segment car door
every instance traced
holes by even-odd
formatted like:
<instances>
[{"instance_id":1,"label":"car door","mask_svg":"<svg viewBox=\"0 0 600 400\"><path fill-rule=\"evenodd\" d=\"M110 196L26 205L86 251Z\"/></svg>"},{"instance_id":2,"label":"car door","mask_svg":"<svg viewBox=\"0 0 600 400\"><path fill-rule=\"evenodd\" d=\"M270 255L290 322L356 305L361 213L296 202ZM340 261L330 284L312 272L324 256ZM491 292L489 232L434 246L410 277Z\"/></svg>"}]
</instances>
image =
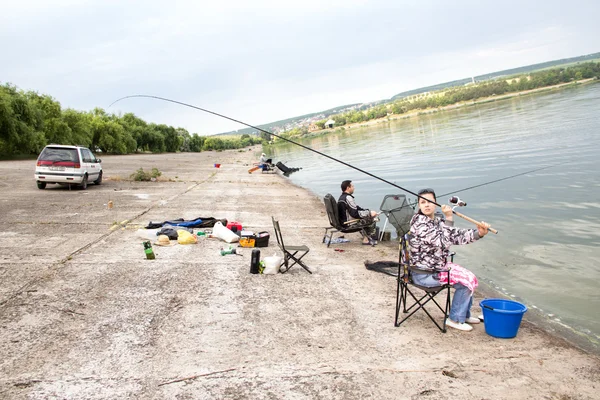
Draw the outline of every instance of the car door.
<instances>
[{"instance_id":1,"label":"car door","mask_svg":"<svg viewBox=\"0 0 600 400\"><path fill-rule=\"evenodd\" d=\"M100 164L97 163L95 158L89 149L85 148L81 148L82 158L83 163L82 167L88 174L88 181L93 181L97 179L100 171Z\"/></svg>"}]
</instances>

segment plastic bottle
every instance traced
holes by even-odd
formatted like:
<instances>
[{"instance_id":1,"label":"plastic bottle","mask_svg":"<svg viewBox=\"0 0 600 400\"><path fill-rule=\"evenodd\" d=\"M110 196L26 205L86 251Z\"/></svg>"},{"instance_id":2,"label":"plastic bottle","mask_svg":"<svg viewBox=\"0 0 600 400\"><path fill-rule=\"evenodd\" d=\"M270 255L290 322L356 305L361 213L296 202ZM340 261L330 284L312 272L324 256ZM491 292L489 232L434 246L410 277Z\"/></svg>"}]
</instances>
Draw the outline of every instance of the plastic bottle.
<instances>
[{"instance_id":1,"label":"plastic bottle","mask_svg":"<svg viewBox=\"0 0 600 400\"><path fill-rule=\"evenodd\" d=\"M230 246L229 249L225 249L221 248L220 253L223 256L230 254L237 254L236 249Z\"/></svg>"},{"instance_id":2,"label":"plastic bottle","mask_svg":"<svg viewBox=\"0 0 600 400\"><path fill-rule=\"evenodd\" d=\"M143 241L144 249L147 259L155 259L155 255L153 251L151 242L149 241Z\"/></svg>"}]
</instances>

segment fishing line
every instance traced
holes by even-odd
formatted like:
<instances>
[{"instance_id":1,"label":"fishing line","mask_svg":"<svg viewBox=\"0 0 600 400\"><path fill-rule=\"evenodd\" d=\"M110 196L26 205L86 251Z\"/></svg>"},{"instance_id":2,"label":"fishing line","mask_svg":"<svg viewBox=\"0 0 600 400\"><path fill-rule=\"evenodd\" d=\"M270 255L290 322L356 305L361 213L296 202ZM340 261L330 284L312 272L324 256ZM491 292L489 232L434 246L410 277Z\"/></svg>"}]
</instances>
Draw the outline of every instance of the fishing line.
<instances>
[{"instance_id":1,"label":"fishing line","mask_svg":"<svg viewBox=\"0 0 600 400\"><path fill-rule=\"evenodd\" d=\"M560 163L546 166L538 168L524 172L509 176L497 179L472 186L443 194L437 195L437 197L443 197L466 191L472 189L484 186L502 181L532 173L546 169L570 163L572 161L566 161ZM416 202L409 203L408 205L414 208L414 206L419 202L415 201ZM390 210L392 211L396 211L403 207Z\"/></svg>"},{"instance_id":2,"label":"fishing line","mask_svg":"<svg viewBox=\"0 0 600 400\"><path fill-rule=\"evenodd\" d=\"M182 102L157 96L147 95L141 95L132 95L123 97L118 99L109 105L109 108L116 103L122 100L130 98L148 98L160 100L177 104L195 109L218 116L231 121L238 123L276 137L283 140L296 145L330 159L381 181L415 196L426 200L440 207L442 206L435 202L425 198L409 190L357 167L328 155L296 142L260 128L246 123L242 121L232 118L216 112L195 106Z\"/></svg>"},{"instance_id":3,"label":"fishing line","mask_svg":"<svg viewBox=\"0 0 600 400\"><path fill-rule=\"evenodd\" d=\"M437 196L439 198L450 195L466 191L472 189L484 186L516 177L524 175L546 169L555 167L561 165L563 165L572 162L570 161L567 161L560 163L542 167L531 170L513 175L490 181L458 190L442 194ZM414 209L414 207L418 204L418 200L413 202L409 202L408 206ZM397 211L404 207L404 206L393 209L389 212Z\"/></svg>"},{"instance_id":4,"label":"fishing line","mask_svg":"<svg viewBox=\"0 0 600 400\"><path fill-rule=\"evenodd\" d=\"M520 173L506 177L494 180L480 184L454 191L439 195L439 197L442 197L458 193L472 189L484 186L509 179L520 176L539 171L546 169L551 168L569 163L571 161L567 161L560 163L542 167L528 171Z\"/></svg>"}]
</instances>

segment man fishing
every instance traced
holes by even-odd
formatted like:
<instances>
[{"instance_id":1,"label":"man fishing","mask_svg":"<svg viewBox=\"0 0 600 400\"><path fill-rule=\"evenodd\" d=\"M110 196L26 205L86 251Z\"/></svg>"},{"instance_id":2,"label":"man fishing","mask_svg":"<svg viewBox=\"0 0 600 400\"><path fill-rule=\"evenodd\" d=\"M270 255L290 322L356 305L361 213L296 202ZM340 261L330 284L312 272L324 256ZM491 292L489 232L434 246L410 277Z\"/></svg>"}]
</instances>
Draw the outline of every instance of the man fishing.
<instances>
[{"instance_id":1,"label":"man fishing","mask_svg":"<svg viewBox=\"0 0 600 400\"><path fill-rule=\"evenodd\" d=\"M267 157L265 153L262 153L259 162L255 163L254 162L254 167L250 168L247 172L251 173L259 169L266 170L270 167L272 163L272 159Z\"/></svg>"},{"instance_id":2,"label":"man fishing","mask_svg":"<svg viewBox=\"0 0 600 400\"><path fill-rule=\"evenodd\" d=\"M350 225L353 223L361 222L365 224L364 232L366 236L363 233L363 245L368 245L375 246L377 243L374 238L376 230L376 223L375 218L378 214L377 212L362 208L356 204L353 195L355 188L351 180L344 180L341 184L342 193L338 200L338 211L341 223Z\"/></svg>"}]
</instances>

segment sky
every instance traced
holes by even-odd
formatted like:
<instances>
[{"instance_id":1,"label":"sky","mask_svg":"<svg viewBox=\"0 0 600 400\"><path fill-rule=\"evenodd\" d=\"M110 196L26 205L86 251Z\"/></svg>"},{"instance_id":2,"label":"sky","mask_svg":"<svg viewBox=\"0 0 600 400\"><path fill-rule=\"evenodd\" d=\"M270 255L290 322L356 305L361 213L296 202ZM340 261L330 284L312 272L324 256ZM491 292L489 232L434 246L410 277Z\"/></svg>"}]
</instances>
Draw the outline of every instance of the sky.
<instances>
[{"instance_id":1,"label":"sky","mask_svg":"<svg viewBox=\"0 0 600 400\"><path fill-rule=\"evenodd\" d=\"M122 100L111 106L114 101L125 96L140 94L164 97L214 111L252 125L258 125L349 104L387 99L403 91L506 69L593 53L600 51L600 0L530 1L368 0L305 0L301 1L233 0L223 2L199 0L142 1L84 0L4 0L0 6L0 83L11 83L23 90L31 90L54 97L63 107L86 111L99 107L116 114L133 113L145 121L185 128L191 133L207 135L244 128L241 124L189 108L152 99L136 98Z\"/></svg>"}]
</instances>

